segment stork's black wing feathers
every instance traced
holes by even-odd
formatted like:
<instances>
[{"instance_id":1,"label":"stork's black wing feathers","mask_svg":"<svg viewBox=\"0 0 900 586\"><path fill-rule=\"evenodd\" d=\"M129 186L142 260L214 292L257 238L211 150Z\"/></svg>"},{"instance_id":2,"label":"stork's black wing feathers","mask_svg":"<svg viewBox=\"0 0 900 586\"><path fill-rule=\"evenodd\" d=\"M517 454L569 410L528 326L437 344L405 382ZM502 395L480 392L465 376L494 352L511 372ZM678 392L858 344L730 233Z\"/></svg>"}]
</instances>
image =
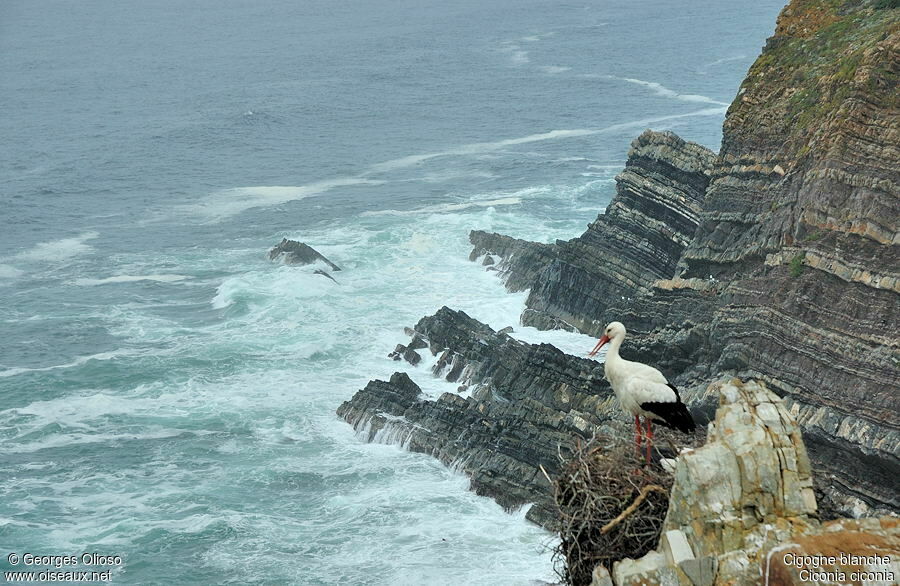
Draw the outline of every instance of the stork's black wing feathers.
<instances>
[{"instance_id":1,"label":"stork's black wing feathers","mask_svg":"<svg viewBox=\"0 0 900 586\"><path fill-rule=\"evenodd\" d=\"M676 398L676 402L646 402L639 405L642 409L656 416L652 422L687 433L692 432L696 426L694 421L686 406L681 401L677 388L671 384L667 385L674 391Z\"/></svg>"}]
</instances>

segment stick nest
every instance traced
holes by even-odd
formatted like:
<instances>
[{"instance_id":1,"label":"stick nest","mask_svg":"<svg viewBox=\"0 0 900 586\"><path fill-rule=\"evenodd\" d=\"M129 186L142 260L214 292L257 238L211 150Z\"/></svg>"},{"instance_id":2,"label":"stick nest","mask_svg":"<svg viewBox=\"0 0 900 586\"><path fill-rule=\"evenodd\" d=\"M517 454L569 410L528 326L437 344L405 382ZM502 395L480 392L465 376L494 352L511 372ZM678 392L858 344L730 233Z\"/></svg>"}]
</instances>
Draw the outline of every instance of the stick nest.
<instances>
[{"instance_id":1,"label":"stick nest","mask_svg":"<svg viewBox=\"0 0 900 586\"><path fill-rule=\"evenodd\" d=\"M638 459L632 444L606 437L596 437L586 444L578 445L554 481L555 498L559 511L559 531L561 540L554 553L556 571L566 584L578 586L590 584L592 571L600 563L611 571L613 562L624 559L641 557L657 546L668 507L668 499L673 477L656 464L644 468L642 459Z\"/></svg>"}]
</instances>

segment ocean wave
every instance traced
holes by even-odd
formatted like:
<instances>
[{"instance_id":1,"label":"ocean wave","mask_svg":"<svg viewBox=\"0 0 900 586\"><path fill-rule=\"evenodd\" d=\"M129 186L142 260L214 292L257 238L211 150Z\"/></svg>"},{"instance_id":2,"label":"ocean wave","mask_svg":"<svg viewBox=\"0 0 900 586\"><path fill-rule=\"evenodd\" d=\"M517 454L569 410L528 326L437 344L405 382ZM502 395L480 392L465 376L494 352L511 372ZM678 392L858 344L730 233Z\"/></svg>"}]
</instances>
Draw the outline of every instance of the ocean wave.
<instances>
[{"instance_id":1,"label":"ocean wave","mask_svg":"<svg viewBox=\"0 0 900 586\"><path fill-rule=\"evenodd\" d=\"M715 60L702 66L701 70L704 70L725 63L747 59L747 56L742 54L734 56L722 58Z\"/></svg>"},{"instance_id":2,"label":"ocean wave","mask_svg":"<svg viewBox=\"0 0 900 586\"><path fill-rule=\"evenodd\" d=\"M505 46L500 49L501 52L508 54L511 62L516 65L523 65L529 63L530 59L528 55L528 51L522 49L519 45L511 43L506 43Z\"/></svg>"},{"instance_id":3,"label":"ocean wave","mask_svg":"<svg viewBox=\"0 0 900 586\"><path fill-rule=\"evenodd\" d=\"M111 443L125 441L139 441L174 438L187 434L196 435L198 432L179 429L166 428L140 433L69 433L55 434L34 442L26 443L17 441L8 448L0 448L0 453L10 454L23 453L33 453L41 450L79 445L102 443Z\"/></svg>"},{"instance_id":4,"label":"ocean wave","mask_svg":"<svg viewBox=\"0 0 900 586\"><path fill-rule=\"evenodd\" d=\"M551 74L557 74L569 71L573 68L565 66L543 65L545 66L539 66L538 69L546 73Z\"/></svg>"},{"instance_id":5,"label":"ocean wave","mask_svg":"<svg viewBox=\"0 0 900 586\"><path fill-rule=\"evenodd\" d=\"M72 283L79 286L92 286L113 283L126 283L142 281L150 281L166 283L182 281L190 278L189 276L176 274L150 274L148 275L120 275L104 278L95 279L89 278L83 278L75 279Z\"/></svg>"},{"instance_id":6,"label":"ocean wave","mask_svg":"<svg viewBox=\"0 0 900 586\"><path fill-rule=\"evenodd\" d=\"M6 280L10 280L15 279L21 276L24 272L20 269L8 264L0 264L0 281Z\"/></svg>"},{"instance_id":7,"label":"ocean wave","mask_svg":"<svg viewBox=\"0 0 900 586\"><path fill-rule=\"evenodd\" d=\"M681 101L695 103L705 103L718 105L728 107L728 103L716 100L707 96L698 94L683 94L675 91L657 82L647 81L635 78L622 77L611 75L583 74L582 77L601 79L611 79L645 87L654 93L661 96L674 99Z\"/></svg>"},{"instance_id":8,"label":"ocean wave","mask_svg":"<svg viewBox=\"0 0 900 586\"><path fill-rule=\"evenodd\" d=\"M115 350L113 351L105 352L79 357L72 361L67 363L45 367L30 368L20 367L9 368L0 372L0 378L5 378L31 372L42 372L76 367L91 361L103 361L125 356L133 356L138 353L133 350Z\"/></svg>"},{"instance_id":9,"label":"ocean wave","mask_svg":"<svg viewBox=\"0 0 900 586\"><path fill-rule=\"evenodd\" d=\"M239 187L216 192L197 204L181 207L186 211L204 218L209 222L215 223L256 207L268 207L319 195L336 188L385 184L384 180L370 179L370 175L388 173L413 166L438 157L483 155L510 147L545 141L570 139L617 131L686 117L724 114L727 104L710 100L711 103L722 104L722 108L710 108L693 112L634 120L597 129L558 129L514 138L467 144L447 150L406 156L372 165L359 175L320 181L298 186L265 186Z\"/></svg>"},{"instance_id":10,"label":"ocean wave","mask_svg":"<svg viewBox=\"0 0 900 586\"><path fill-rule=\"evenodd\" d=\"M507 147L551 140L558 140L592 135L601 131L594 129L560 129L513 138L494 141L471 143L447 150L408 156L379 163L369 167L368 173L380 173L389 172L413 166L425 161L441 157L479 155L501 150Z\"/></svg>"},{"instance_id":11,"label":"ocean wave","mask_svg":"<svg viewBox=\"0 0 900 586\"><path fill-rule=\"evenodd\" d=\"M182 207L185 211L204 218L213 224L253 208L274 206L322 194L336 188L366 185L380 185L382 181L368 179L363 176L350 176L314 182L297 186L259 186L239 187L223 190L212 194L198 203Z\"/></svg>"},{"instance_id":12,"label":"ocean wave","mask_svg":"<svg viewBox=\"0 0 900 586\"><path fill-rule=\"evenodd\" d=\"M332 280L312 272L313 265L302 267L282 265L274 273L270 271L260 272L251 272L225 279L219 286L215 295L210 302L213 308L220 309L242 305L248 307L254 306L266 307L273 301L289 304L303 298L328 296L333 293L336 283Z\"/></svg>"},{"instance_id":13,"label":"ocean wave","mask_svg":"<svg viewBox=\"0 0 900 586\"><path fill-rule=\"evenodd\" d=\"M82 233L78 236L40 243L29 250L19 253L13 257L17 260L33 262L53 262L65 260L87 253L93 249L86 242L100 236L97 232L90 231Z\"/></svg>"},{"instance_id":14,"label":"ocean wave","mask_svg":"<svg viewBox=\"0 0 900 586\"><path fill-rule=\"evenodd\" d=\"M499 206L517 205L522 203L522 198L518 197L505 197L503 198L457 203L436 205L410 210L384 210L363 212L361 216L379 216L386 215L399 216L423 214L434 214L458 212L466 209Z\"/></svg>"}]
</instances>

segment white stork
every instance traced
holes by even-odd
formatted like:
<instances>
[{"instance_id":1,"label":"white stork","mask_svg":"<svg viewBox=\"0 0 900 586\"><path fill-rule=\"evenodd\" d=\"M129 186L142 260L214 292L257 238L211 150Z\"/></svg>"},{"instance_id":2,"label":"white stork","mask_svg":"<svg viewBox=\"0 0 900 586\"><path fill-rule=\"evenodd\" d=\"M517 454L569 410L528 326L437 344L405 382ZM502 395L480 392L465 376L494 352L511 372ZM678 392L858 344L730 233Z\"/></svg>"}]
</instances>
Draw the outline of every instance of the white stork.
<instances>
[{"instance_id":1,"label":"white stork","mask_svg":"<svg viewBox=\"0 0 900 586\"><path fill-rule=\"evenodd\" d=\"M652 422L688 433L694 430L695 424L690 413L682 402L675 386L668 382L660 371L648 365L623 359L619 354L619 349L626 336L626 329L621 322L612 322L607 326L603 335L588 356L595 356L602 346L609 342L610 346L607 352L604 368L605 375L623 409L635 417L637 451L640 457L642 438L641 416L646 420L646 463L650 462L651 448L653 435L651 426Z\"/></svg>"}]
</instances>

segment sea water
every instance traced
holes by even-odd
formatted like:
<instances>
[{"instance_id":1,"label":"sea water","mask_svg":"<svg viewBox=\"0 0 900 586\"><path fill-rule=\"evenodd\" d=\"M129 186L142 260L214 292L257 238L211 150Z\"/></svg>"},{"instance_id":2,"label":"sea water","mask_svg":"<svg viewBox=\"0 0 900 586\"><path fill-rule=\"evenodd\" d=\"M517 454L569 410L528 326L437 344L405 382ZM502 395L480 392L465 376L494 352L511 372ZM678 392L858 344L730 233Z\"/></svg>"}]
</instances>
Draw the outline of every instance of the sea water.
<instances>
[{"instance_id":1,"label":"sea water","mask_svg":"<svg viewBox=\"0 0 900 586\"><path fill-rule=\"evenodd\" d=\"M46 569L12 564L6 554L122 556L111 574L115 583L526 584L552 579L552 535L467 490L467 479L430 458L393 445L365 444L333 411L368 381L405 369L431 397L455 387L386 356L418 319L447 304L497 328L512 325L524 340L552 340L571 352L587 351L593 342L518 327L525 294L507 294L496 277L468 259L468 230L483 229L544 242L574 237L608 205L631 140L646 128L668 129L715 149L727 106L773 25L781 2L602 2L377 0L81 2L8 0L0 5L0 511L0 569ZM284 236L307 242L342 268L333 282L305 268L270 263L265 252Z\"/></svg>"}]
</instances>

